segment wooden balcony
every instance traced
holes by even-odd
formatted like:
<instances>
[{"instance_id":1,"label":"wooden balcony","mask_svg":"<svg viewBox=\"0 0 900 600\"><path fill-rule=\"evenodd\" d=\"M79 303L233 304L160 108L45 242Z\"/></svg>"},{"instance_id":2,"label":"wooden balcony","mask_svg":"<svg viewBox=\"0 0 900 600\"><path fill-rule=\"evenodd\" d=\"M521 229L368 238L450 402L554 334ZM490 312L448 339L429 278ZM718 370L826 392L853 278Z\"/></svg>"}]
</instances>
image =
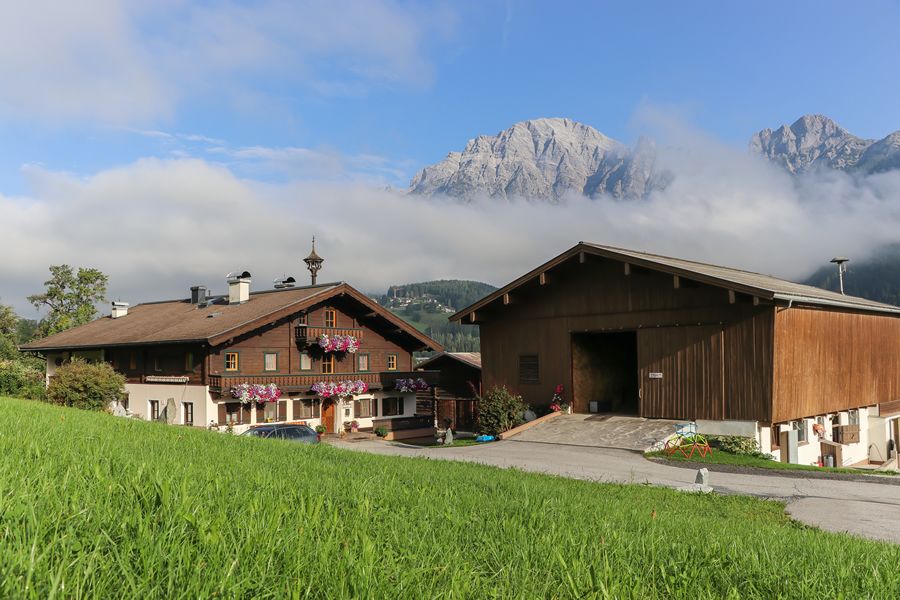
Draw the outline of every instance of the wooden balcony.
<instances>
[{"instance_id":1,"label":"wooden balcony","mask_svg":"<svg viewBox=\"0 0 900 600\"><path fill-rule=\"evenodd\" d=\"M438 381L439 371L419 371L409 372L390 371L386 372L364 372L327 374L313 373L279 374L266 373L254 374L217 374L208 376L210 391L219 393L226 392L231 386L243 383L267 385L273 383L285 392L308 392L311 386L318 382L337 382L349 380L362 380L373 390L383 389L388 390L393 389L396 379L421 378L433 385Z\"/></svg>"},{"instance_id":2,"label":"wooden balcony","mask_svg":"<svg viewBox=\"0 0 900 600\"><path fill-rule=\"evenodd\" d=\"M334 335L353 336L362 343L364 330L360 328L345 328L315 327L304 325L297 325L295 328L295 341L299 347L304 347L315 342L318 337L322 335Z\"/></svg>"}]
</instances>

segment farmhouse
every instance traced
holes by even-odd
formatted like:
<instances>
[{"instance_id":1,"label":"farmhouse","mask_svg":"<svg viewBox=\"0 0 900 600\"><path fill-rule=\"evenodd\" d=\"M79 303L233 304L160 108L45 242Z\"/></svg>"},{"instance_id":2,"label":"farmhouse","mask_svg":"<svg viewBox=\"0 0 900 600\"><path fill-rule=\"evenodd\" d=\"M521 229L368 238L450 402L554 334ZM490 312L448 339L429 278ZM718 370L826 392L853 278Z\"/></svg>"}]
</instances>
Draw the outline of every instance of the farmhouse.
<instances>
[{"instance_id":1,"label":"farmhouse","mask_svg":"<svg viewBox=\"0 0 900 600\"><path fill-rule=\"evenodd\" d=\"M428 390L418 396L420 404L427 404L419 412L434 414L438 426L444 426L448 420L453 429L473 431L476 425L477 411L477 398L481 393L481 360L480 353L472 352L440 352L415 366L416 370L437 372L437 382Z\"/></svg>"},{"instance_id":2,"label":"farmhouse","mask_svg":"<svg viewBox=\"0 0 900 600\"><path fill-rule=\"evenodd\" d=\"M556 384L565 384L576 412L621 413L661 419L695 420L701 432L753 436L764 450L786 461L811 464L832 455L836 465L887 461L900 437L900 308L741 270L582 242L451 317L456 322L480 325L483 386L505 385L534 405L548 405Z\"/></svg>"},{"instance_id":3,"label":"farmhouse","mask_svg":"<svg viewBox=\"0 0 900 600\"><path fill-rule=\"evenodd\" d=\"M46 356L48 382L58 367L74 357L108 362L127 378L127 410L142 418L203 427L211 423L240 430L257 423L299 421L337 433L355 420L360 428L383 427L391 431L431 426L432 417L415 418L417 380L433 381L435 372L413 370L412 354L416 351L441 350L441 346L346 283L327 283L296 287L292 277L277 284L279 289L251 292L251 275L245 272L228 277L228 294L213 297L204 286L192 286L190 298L140 304L130 308L125 303L113 303L111 315L23 346L23 350Z\"/></svg>"}]
</instances>

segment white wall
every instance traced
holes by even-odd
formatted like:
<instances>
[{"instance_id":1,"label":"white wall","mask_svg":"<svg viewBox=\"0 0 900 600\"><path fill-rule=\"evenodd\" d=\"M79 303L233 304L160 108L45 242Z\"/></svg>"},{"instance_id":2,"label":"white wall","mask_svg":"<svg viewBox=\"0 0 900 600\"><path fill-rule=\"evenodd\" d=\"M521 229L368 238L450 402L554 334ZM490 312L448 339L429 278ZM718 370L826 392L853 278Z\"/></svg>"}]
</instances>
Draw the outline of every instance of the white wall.
<instances>
[{"instance_id":1,"label":"white wall","mask_svg":"<svg viewBox=\"0 0 900 600\"><path fill-rule=\"evenodd\" d=\"M836 415L841 425L849 424L849 410L823 415L819 415L802 420L805 427L807 442L798 444L798 464L817 465L822 454L821 440L832 441L832 417ZM870 456L871 430L870 408L858 408L860 431L860 438L859 442L848 444L842 444L842 464L837 466L848 466L869 460ZM821 437L814 433L813 428L818 416L824 417L825 431ZM791 428L790 424L778 424L779 431L786 431ZM782 450L778 449L772 452L777 460L781 460ZM761 447L763 447L763 440L759 440Z\"/></svg>"},{"instance_id":2,"label":"white wall","mask_svg":"<svg viewBox=\"0 0 900 600\"><path fill-rule=\"evenodd\" d=\"M129 396L128 407L131 413L145 420L149 420L149 400L158 400L160 404L160 412L164 409L169 398L174 398L177 413L176 424L183 424L183 402L193 402L195 427L206 427L210 420L217 420L218 416L215 404L212 400L207 387L196 385L146 384L129 383L125 386Z\"/></svg>"}]
</instances>

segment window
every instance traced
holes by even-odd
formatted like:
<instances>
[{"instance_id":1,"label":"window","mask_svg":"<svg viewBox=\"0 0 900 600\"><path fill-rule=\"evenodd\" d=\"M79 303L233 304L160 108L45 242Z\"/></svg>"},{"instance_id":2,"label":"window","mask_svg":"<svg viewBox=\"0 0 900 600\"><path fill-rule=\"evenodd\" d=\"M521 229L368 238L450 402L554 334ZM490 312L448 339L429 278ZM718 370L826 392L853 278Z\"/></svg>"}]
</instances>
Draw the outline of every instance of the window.
<instances>
[{"instance_id":1,"label":"window","mask_svg":"<svg viewBox=\"0 0 900 600\"><path fill-rule=\"evenodd\" d=\"M226 406L226 424L236 425L240 423L240 413L241 407L239 403L227 403Z\"/></svg>"},{"instance_id":2,"label":"window","mask_svg":"<svg viewBox=\"0 0 900 600\"><path fill-rule=\"evenodd\" d=\"M521 355L519 358L519 383L526 384L535 384L539 383L539 355Z\"/></svg>"},{"instance_id":3,"label":"window","mask_svg":"<svg viewBox=\"0 0 900 600\"><path fill-rule=\"evenodd\" d=\"M149 420L157 420L159 417L159 400L149 400Z\"/></svg>"},{"instance_id":4,"label":"window","mask_svg":"<svg viewBox=\"0 0 900 600\"><path fill-rule=\"evenodd\" d=\"M225 354L225 371L237 371L239 367L239 357L238 353L234 352L229 352Z\"/></svg>"},{"instance_id":5,"label":"window","mask_svg":"<svg viewBox=\"0 0 900 600\"><path fill-rule=\"evenodd\" d=\"M363 372L369 371L369 354L359 354L357 358L357 370Z\"/></svg>"},{"instance_id":6,"label":"window","mask_svg":"<svg viewBox=\"0 0 900 600\"><path fill-rule=\"evenodd\" d=\"M265 402L264 409L262 417L265 422L273 422L277 421L277 402ZM258 407L257 409L257 422L261 421Z\"/></svg>"},{"instance_id":7,"label":"window","mask_svg":"<svg viewBox=\"0 0 900 600\"><path fill-rule=\"evenodd\" d=\"M354 401L354 416L357 418L369 418L373 416L372 409L372 399L362 399Z\"/></svg>"},{"instance_id":8,"label":"window","mask_svg":"<svg viewBox=\"0 0 900 600\"><path fill-rule=\"evenodd\" d=\"M185 353L184 366L184 370L189 372L193 371L194 365L194 358L192 352Z\"/></svg>"},{"instance_id":9,"label":"window","mask_svg":"<svg viewBox=\"0 0 900 600\"><path fill-rule=\"evenodd\" d=\"M382 399L382 416L388 416L403 415L403 399L396 397L391 397Z\"/></svg>"},{"instance_id":10,"label":"window","mask_svg":"<svg viewBox=\"0 0 900 600\"><path fill-rule=\"evenodd\" d=\"M333 353L331 353L322 359L322 374L333 374L335 371L335 358Z\"/></svg>"},{"instance_id":11,"label":"window","mask_svg":"<svg viewBox=\"0 0 900 600\"><path fill-rule=\"evenodd\" d=\"M397 369L397 354L387 354L387 370L392 371Z\"/></svg>"},{"instance_id":12,"label":"window","mask_svg":"<svg viewBox=\"0 0 900 600\"><path fill-rule=\"evenodd\" d=\"M306 352L302 352L300 355L300 370L312 370L312 361L310 355Z\"/></svg>"},{"instance_id":13,"label":"window","mask_svg":"<svg viewBox=\"0 0 900 600\"><path fill-rule=\"evenodd\" d=\"M129 369L132 370L136 370L137 368L137 360L136 353L132 351L129 356Z\"/></svg>"},{"instance_id":14,"label":"window","mask_svg":"<svg viewBox=\"0 0 900 600\"><path fill-rule=\"evenodd\" d=\"M294 409L294 418L319 418L320 414L320 403L311 399L295 400Z\"/></svg>"},{"instance_id":15,"label":"window","mask_svg":"<svg viewBox=\"0 0 900 600\"><path fill-rule=\"evenodd\" d=\"M808 441L808 437L807 433L808 427L807 419L803 419L798 421L793 421L791 424L792 428L798 432L798 443L804 443Z\"/></svg>"},{"instance_id":16,"label":"window","mask_svg":"<svg viewBox=\"0 0 900 600\"><path fill-rule=\"evenodd\" d=\"M277 353L264 353L264 371L277 371Z\"/></svg>"},{"instance_id":17,"label":"window","mask_svg":"<svg viewBox=\"0 0 900 600\"><path fill-rule=\"evenodd\" d=\"M853 409L848 412L848 424L853 425L859 425L859 413L858 409Z\"/></svg>"},{"instance_id":18,"label":"window","mask_svg":"<svg viewBox=\"0 0 900 600\"><path fill-rule=\"evenodd\" d=\"M183 402L183 424L189 426L193 426L194 417L193 416L193 402Z\"/></svg>"},{"instance_id":19,"label":"window","mask_svg":"<svg viewBox=\"0 0 900 600\"><path fill-rule=\"evenodd\" d=\"M325 309L324 314L324 326L332 328L336 327L336 311L333 309Z\"/></svg>"}]
</instances>

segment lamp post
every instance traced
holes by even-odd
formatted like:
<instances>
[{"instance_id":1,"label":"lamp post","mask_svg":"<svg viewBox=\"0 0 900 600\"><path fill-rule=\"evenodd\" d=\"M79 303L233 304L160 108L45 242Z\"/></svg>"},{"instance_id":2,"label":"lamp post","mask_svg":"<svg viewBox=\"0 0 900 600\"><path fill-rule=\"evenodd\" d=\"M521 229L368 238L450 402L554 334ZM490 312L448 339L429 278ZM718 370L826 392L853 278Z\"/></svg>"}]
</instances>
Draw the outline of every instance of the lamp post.
<instances>
[{"instance_id":1,"label":"lamp post","mask_svg":"<svg viewBox=\"0 0 900 600\"><path fill-rule=\"evenodd\" d=\"M835 257L829 262L836 264L838 268L840 293L843 295L845 294L844 289L843 277L847 269L846 263L849 262L849 258L843 257Z\"/></svg>"},{"instance_id":2,"label":"lamp post","mask_svg":"<svg viewBox=\"0 0 900 600\"><path fill-rule=\"evenodd\" d=\"M311 252L304 260L311 275L311 284L316 285L317 273L321 268L324 261L316 252L315 247L315 236L312 239L312 248Z\"/></svg>"}]
</instances>

